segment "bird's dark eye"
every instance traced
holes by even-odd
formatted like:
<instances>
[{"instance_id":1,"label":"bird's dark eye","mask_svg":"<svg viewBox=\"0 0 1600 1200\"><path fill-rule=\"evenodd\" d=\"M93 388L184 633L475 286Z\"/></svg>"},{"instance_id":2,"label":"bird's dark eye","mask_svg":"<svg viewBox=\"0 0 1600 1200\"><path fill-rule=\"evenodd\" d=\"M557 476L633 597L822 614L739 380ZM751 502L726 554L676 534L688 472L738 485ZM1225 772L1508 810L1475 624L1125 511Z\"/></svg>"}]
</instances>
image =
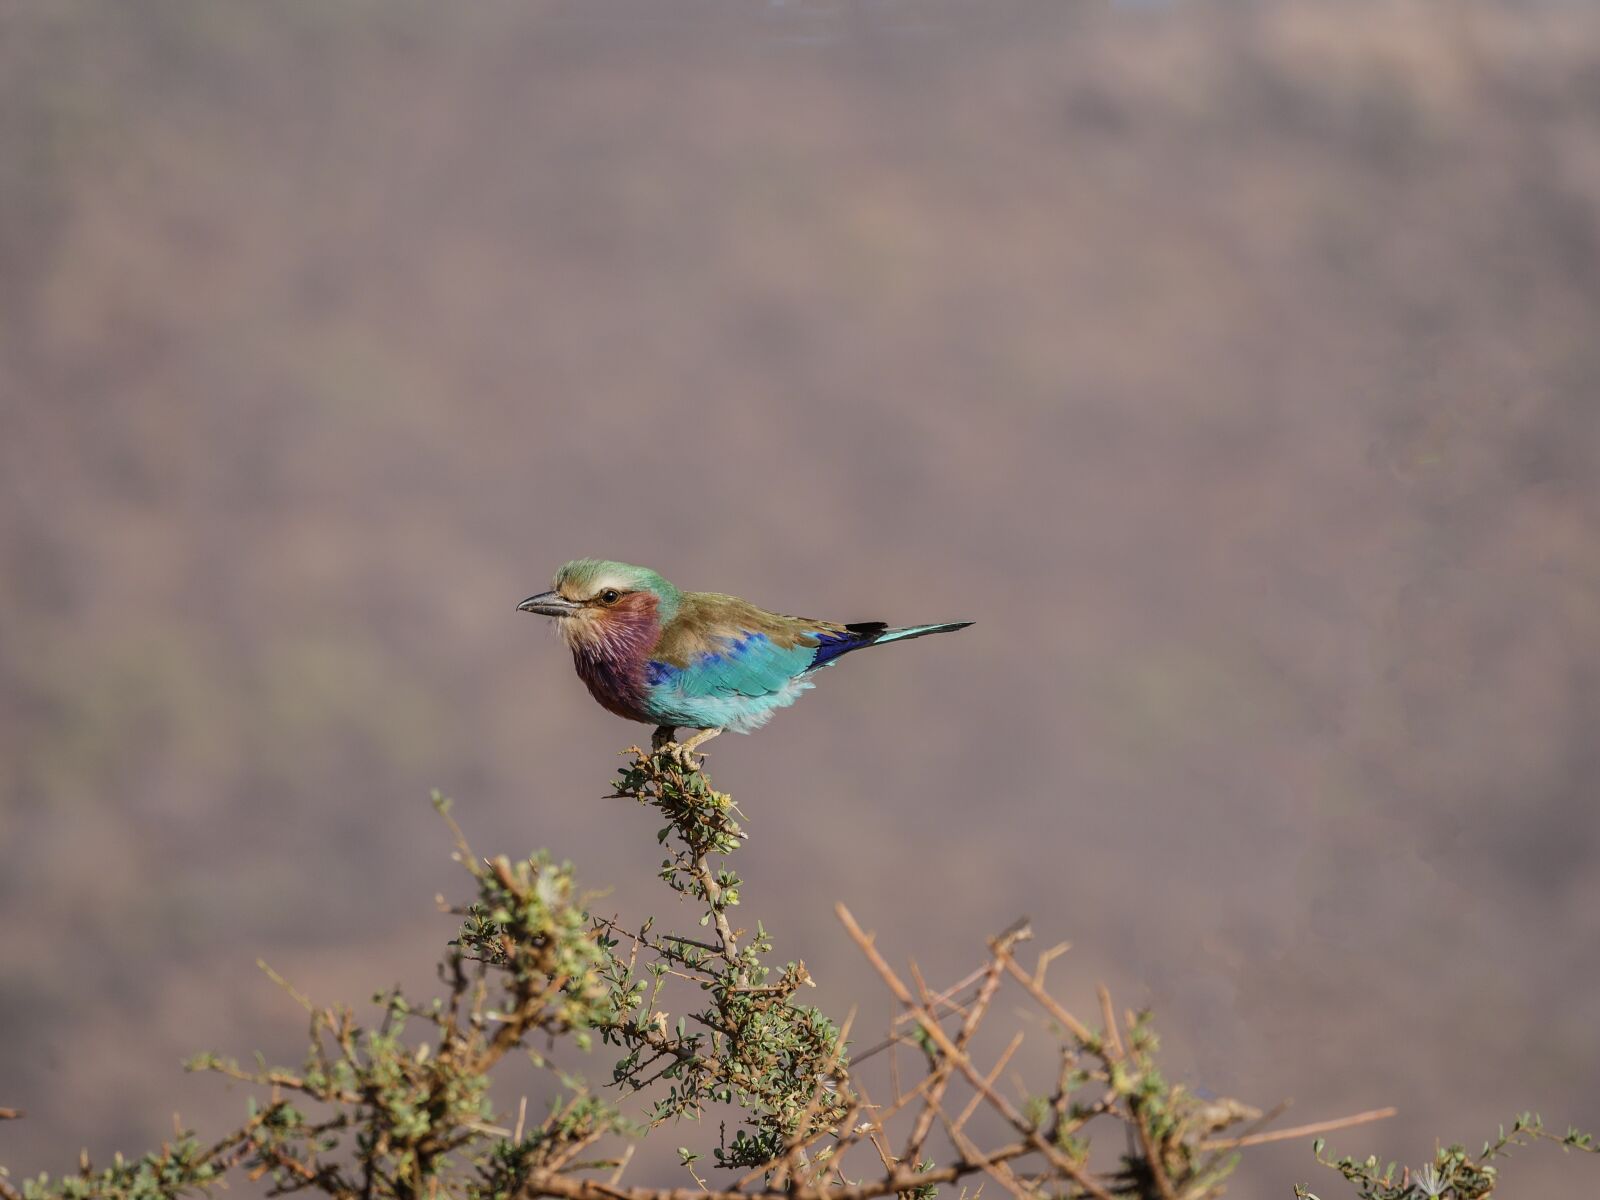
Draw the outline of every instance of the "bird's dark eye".
<instances>
[{"instance_id":1,"label":"bird's dark eye","mask_svg":"<svg viewBox=\"0 0 1600 1200\"><path fill-rule=\"evenodd\" d=\"M611 605L616 603L620 598L621 593L615 589L608 588L601 592L598 598L604 605Z\"/></svg>"}]
</instances>

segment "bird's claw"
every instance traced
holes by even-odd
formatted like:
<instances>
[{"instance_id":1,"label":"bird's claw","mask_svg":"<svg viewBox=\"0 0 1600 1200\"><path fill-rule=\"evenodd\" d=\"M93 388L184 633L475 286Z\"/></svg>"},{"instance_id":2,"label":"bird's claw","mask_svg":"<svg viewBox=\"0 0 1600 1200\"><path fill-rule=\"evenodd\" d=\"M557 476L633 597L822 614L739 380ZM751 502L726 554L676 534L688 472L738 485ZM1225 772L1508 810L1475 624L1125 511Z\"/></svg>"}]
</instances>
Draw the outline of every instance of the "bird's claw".
<instances>
[{"instance_id":1,"label":"bird's claw","mask_svg":"<svg viewBox=\"0 0 1600 1200\"><path fill-rule=\"evenodd\" d=\"M680 743L676 739L677 729L664 726L656 728L651 741L651 755L665 757L677 763L682 768L693 770L698 767L691 755L697 755L703 762L704 752L697 752L697 747L710 736L714 736L717 730L702 730Z\"/></svg>"},{"instance_id":2,"label":"bird's claw","mask_svg":"<svg viewBox=\"0 0 1600 1200\"><path fill-rule=\"evenodd\" d=\"M653 739L653 747L656 753L664 753L671 757L684 767L690 769L697 769L696 757L702 763L706 753L698 748L705 742L716 736L721 732L720 728L701 729L683 742L676 742L670 735L662 739L659 730L657 739Z\"/></svg>"}]
</instances>

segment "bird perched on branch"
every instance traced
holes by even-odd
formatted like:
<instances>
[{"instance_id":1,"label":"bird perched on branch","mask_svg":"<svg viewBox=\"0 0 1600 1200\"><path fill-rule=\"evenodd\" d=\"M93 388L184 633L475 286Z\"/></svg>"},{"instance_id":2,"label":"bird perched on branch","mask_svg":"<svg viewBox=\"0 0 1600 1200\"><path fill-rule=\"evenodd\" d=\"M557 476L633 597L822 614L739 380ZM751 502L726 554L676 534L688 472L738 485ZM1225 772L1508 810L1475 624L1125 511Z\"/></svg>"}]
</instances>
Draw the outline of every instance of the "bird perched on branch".
<instances>
[{"instance_id":1,"label":"bird perched on branch","mask_svg":"<svg viewBox=\"0 0 1600 1200\"><path fill-rule=\"evenodd\" d=\"M673 739L679 726L699 731L680 746L686 752L726 729L749 733L814 685L810 677L846 654L871 646L962 629L969 621L890 628L883 622L841 624L775 614L729 594L682 591L650 569L616 562L582 558L560 568L551 590L527 598L517 608L554 618L573 655L578 673L598 703L624 718L657 725L653 745L658 750Z\"/></svg>"}]
</instances>

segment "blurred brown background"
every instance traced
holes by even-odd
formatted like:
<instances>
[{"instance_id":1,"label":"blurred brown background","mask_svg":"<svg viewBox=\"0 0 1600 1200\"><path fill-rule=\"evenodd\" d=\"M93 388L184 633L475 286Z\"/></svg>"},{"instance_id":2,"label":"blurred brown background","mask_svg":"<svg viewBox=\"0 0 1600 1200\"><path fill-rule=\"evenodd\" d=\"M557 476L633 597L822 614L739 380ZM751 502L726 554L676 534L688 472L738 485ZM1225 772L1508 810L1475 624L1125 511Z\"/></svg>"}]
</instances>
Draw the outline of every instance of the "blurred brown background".
<instances>
[{"instance_id":1,"label":"blurred brown background","mask_svg":"<svg viewBox=\"0 0 1600 1200\"><path fill-rule=\"evenodd\" d=\"M634 915L661 907L651 815L601 799L618 750L643 733L593 706L543 623L512 609L582 553L649 563L677 582L835 619L977 620L968 633L853 659L757 736L715 742L713 766L750 814L747 903L816 974L830 1011L877 990L830 915L838 898L934 979L953 979L1019 913L1078 947L1057 971L1071 999L1102 974L1131 1002L1153 1002L1182 1076L1262 1103L1292 1095L1298 1120L1395 1102L1401 1120L1332 1139L1335 1148L1425 1158L1436 1136L1477 1140L1518 1108L1600 1127L1600 404L1600 13L1585 5L898 2L231 5L12 0L0 14L0 1099L31 1115L0 1127L0 1161L27 1173L158 1141L176 1109L216 1132L244 1098L176 1067L194 1049L298 1058L303 1015L254 968L259 955L322 1001L425 973L450 926L430 898L461 889L427 790L445 788L479 849L554 848ZM1247 1163L1235 1194L1283 1198L1296 1179L1342 1195L1298 1142ZM1541 1151L1513 1165L1518 1196L1594 1190L1595 1167Z\"/></svg>"}]
</instances>

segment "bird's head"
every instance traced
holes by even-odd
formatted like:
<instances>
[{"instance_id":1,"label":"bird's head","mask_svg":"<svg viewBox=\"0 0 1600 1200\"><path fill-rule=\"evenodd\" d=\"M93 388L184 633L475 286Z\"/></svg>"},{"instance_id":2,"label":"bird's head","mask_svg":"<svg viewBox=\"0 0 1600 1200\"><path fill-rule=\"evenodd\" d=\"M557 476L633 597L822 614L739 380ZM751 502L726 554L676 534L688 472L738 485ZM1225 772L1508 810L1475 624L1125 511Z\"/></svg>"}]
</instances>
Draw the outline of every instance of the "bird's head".
<instances>
[{"instance_id":1,"label":"bird's head","mask_svg":"<svg viewBox=\"0 0 1600 1200\"><path fill-rule=\"evenodd\" d=\"M570 645L591 644L611 641L619 630L670 621L676 612L681 593L653 570L628 564L594 559L582 559L567 563L557 572L552 590L531 596L518 605L519 610L556 618L560 632Z\"/></svg>"}]
</instances>

